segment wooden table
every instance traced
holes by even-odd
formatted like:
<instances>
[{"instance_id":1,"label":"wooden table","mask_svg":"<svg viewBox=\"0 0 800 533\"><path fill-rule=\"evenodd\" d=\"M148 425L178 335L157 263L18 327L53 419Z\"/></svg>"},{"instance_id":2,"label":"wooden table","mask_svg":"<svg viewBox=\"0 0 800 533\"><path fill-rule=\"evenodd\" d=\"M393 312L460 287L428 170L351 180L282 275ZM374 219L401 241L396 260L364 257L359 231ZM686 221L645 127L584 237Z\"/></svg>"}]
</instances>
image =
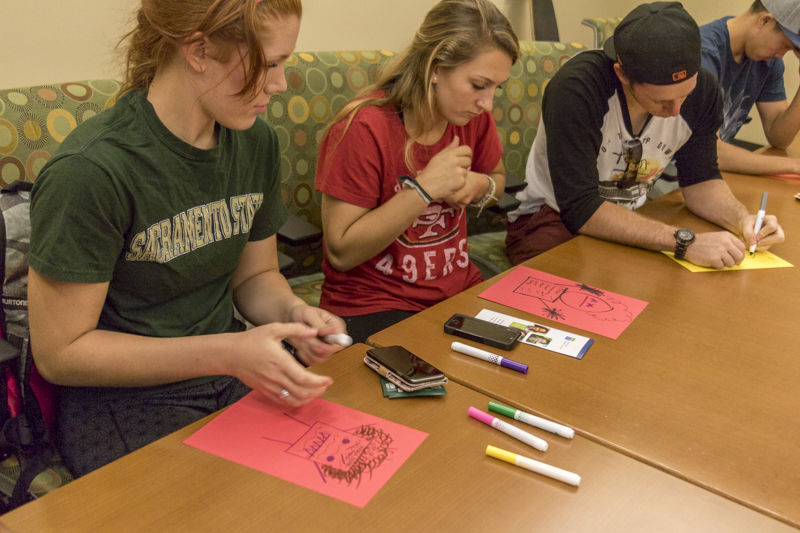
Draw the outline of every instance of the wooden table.
<instances>
[{"instance_id":1,"label":"wooden table","mask_svg":"<svg viewBox=\"0 0 800 533\"><path fill-rule=\"evenodd\" d=\"M203 425L208 418L179 431L67 485L0 518L4 525L16 532L161 531L179 532L300 531L571 531L790 531L788 526L584 438L562 439L532 429L551 443L547 453L538 452L466 416L470 405L485 409L489 398L455 383L447 384L447 396L436 398L382 399L377 376L361 362L367 346L355 345L318 369L336 379L324 398L430 433L424 442L363 510L182 444L183 440ZM484 447L490 443L579 473L584 479L578 489L485 456Z\"/></svg>"},{"instance_id":2,"label":"wooden table","mask_svg":"<svg viewBox=\"0 0 800 533\"><path fill-rule=\"evenodd\" d=\"M375 335L369 340L376 345L403 345L445 371L451 379L520 408L547 416L574 427L584 436L796 526L800 524L800 349L797 334L800 311L800 268L692 273L660 254L580 236L526 263L529 267L649 302L648 306L616 341L566 326L476 297L492 279ZM521 344L506 355L531 366L530 374L524 375L452 352L448 345L458 338L443 334L442 325L453 312L476 315L482 307L591 336L596 341L582 361ZM800 267L800 202L792 198L800 186L775 180L731 175L729 181L739 197L756 211L762 190L770 191L768 212L777 214L788 235L787 241L773 247L772 252ZM688 213L677 191L641 208L651 217L700 230L712 227Z\"/></svg>"}]
</instances>

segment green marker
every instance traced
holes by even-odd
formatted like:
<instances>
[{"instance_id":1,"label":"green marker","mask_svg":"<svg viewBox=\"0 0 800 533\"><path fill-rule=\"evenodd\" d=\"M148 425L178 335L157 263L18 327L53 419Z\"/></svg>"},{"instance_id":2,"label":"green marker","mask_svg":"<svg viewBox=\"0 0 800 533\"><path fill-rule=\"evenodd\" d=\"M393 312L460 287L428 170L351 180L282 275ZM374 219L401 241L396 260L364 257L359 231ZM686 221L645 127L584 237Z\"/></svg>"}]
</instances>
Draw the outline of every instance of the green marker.
<instances>
[{"instance_id":1,"label":"green marker","mask_svg":"<svg viewBox=\"0 0 800 533\"><path fill-rule=\"evenodd\" d=\"M503 415L533 426L550 432L568 439L574 438L574 430L568 427L510 407L491 401L488 406L489 410Z\"/></svg>"}]
</instances>

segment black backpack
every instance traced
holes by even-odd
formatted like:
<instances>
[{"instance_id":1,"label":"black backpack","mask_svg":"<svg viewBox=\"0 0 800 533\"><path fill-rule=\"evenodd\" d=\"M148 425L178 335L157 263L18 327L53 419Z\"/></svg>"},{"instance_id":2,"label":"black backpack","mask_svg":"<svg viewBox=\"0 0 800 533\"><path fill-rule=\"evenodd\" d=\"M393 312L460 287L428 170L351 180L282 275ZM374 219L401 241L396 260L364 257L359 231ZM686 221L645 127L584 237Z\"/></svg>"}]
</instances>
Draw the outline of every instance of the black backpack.
<instances>
[{"instance_id":1,"label":"black backpack","mask_svg":"<svg viewBox=\"0 0 800 533\"><path fill-rule=\"evenodd\" d=\"M16 181L0 191L0 269L2 296L0 310L0 428L0 511L7 511L73 479L67 469L61 465L40 405L40 400L31 382L33 363L29 342L27 296L28 262L30 239L30 194L32 183ZM31 484L41 474L37 487ZM50 385L41 380L43 387Z\"/></svg>"}]
</instances>

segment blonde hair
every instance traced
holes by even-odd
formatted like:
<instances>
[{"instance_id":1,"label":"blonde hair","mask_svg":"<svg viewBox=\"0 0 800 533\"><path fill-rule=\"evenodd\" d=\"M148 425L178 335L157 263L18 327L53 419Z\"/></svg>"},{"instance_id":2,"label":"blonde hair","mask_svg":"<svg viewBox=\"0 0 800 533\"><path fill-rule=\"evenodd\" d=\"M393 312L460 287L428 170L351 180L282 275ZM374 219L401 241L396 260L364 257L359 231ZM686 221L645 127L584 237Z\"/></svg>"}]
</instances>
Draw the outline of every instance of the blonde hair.
<instances>
[{"instance_id":1,"label":"blonde hair","mask_svg":"<svg viewBox=\"0 0 800 533\"><path fill-rule=\"evenodd\" d=\"M136 88L148 88L159 69L168 63L177 49L189 38L198 32L216 42L222 56L217 58L225 62L239 45L244 45L243 61L246 56L245 85L238 95L254 94L267 64L257 35L265 18L291 15L302 16L301 0L142 0L136 19L138 25L120 41L129 40L126 63L126 74L121 94Z\"/></svg>"},{"instance_id":2,"label":"blonde hair","mask_svg":"<svg viewBox=\"0 0 800 533\"><path fill-rule=\"evenodd\" d=\"M432 128L435 115L435 106L431 80L433 69L452 69L473 59L482 52L494 48L504 52L515 62L520 53L518 40L509 22L496 6L487 0L442 0L429 11L409 47L381 70L375 82L361 91L358 96L347 104L336 114L328 128L347 118L339 142L343 138L357 112L366 106L394 106L411 118L412 129L404 149L405 160L410 170L415 170L411 149L414 140ZM385 91L386 96L369 96L379 90Z\"/></svg>"}]
</instances>

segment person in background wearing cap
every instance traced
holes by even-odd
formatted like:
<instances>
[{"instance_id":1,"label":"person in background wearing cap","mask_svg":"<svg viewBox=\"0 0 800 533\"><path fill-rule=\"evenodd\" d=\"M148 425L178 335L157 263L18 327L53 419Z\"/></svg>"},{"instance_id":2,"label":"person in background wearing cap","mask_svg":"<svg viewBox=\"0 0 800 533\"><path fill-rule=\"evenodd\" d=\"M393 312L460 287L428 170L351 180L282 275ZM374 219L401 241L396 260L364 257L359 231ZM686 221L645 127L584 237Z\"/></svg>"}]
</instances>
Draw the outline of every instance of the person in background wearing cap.
<instances>
[{"instance_id":1,"label":"person in background wearing cap","mask_svg":"<svg viewBox=\"0 0 800 533\"><path fill-rule=\"evenodd\" d=\"M762 249L783 240L783 232L774 216L768 215L758 236L753 234L754 219L721 178L716 161L716 142L722 107L716 82L709 72L700 68L700 36L697 24L678 2L657 2L638 6L622 20L602 50L585 51L572 58L556 73L544 92L541 121L526 164L526 189L517 194L522 205L510 214L506 244L509 259L515 264L564 242L577 233L657 251L671 251L697 265L720 268L740 263L752 242ZM728 230L695 234L690 229L671 226L639 215L634 210L646 202L646 194L672 159L676 161L679 181L687 206L693 213Z\"/></svg>"},{"instance_id":2,"label":"person in background wearing cap","mask_svg":"<svg viewBox=\"0 0 800 533\"><path fill-rule=\"evenodd\" d=\"M800 97L796 93L791 104L787 103L783 77L784 69L783 56L791 49L797 56L800 43L800 0L756 0L746 12L734 17L724 17L701 27L702 51L702 65L716 76L722 91L723 103L723 123L719 130L718 159L721 170L752 174L774 174L789 173L800 174L800 159L755 153L730 143L748 119L748 115L755 102L767 141L776 148L784 149L791 143L800 128Z\"/></svg>"}]
</instances>

